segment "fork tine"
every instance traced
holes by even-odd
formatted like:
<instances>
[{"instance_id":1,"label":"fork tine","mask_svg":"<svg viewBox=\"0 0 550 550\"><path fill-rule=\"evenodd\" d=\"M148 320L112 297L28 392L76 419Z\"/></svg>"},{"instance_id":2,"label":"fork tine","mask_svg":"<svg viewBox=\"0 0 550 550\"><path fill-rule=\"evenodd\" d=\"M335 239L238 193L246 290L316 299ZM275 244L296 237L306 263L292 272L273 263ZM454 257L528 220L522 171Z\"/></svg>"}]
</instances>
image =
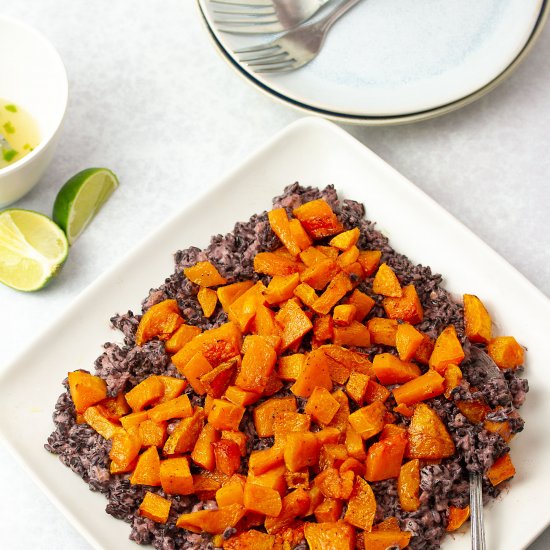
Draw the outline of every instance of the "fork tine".
<instances>
[{"instance_id":1,"label":"fork tine","mask_svg":"<svg viewBox=\"0 0 550 550\"><path fill-rule=\"evenodd\" d=\"M246 0L242 1L228 0L208 0L213 4L219 4L231 6L243 6L256 8L261 7L269 7L273 5L271 0Z\"/></svg>"},{"instance_id":2,"label":"fork tine","mask_svg":"<svg viewBox=\"0 0 550 550\"><path fill-rule=\"evenodd\" d=\"M270 10L268 11L262 8L257 8L247 7L232 9L213 9L212 11L217 14L232 15L238 16L241 15L253 17L263 17L269 15L276 15L276 12L273 8L265 7Z\"/></svg>"},{"instance_id":3,"label":"fork tine","mask_svg":"<svg viewBox=\"0 0 550 550\"><path fill-rule=\"evenodd\" d=\"M238 55L239 54L254 53L263 51L271 49L277 49L281 46L271 43L267 43L263 44L259 44L234 50L234 53Z\"/></svg>"},{"instance_id":4,"label":"fork tine","mask_svg":"<svg viewBox=\"0 0 550 550\"><path fill-rule=\"evenodd\" d=\"M272 16L269 20L259 16L248 16L250 17L228 18L214 19L214 23L218 25L233 25L237 26L258 25L268 25L273 24L278 22L278 18Z\"/></svg>"},{"instance_id":5,"label":"fork tine","mask_svg":"<svg viewBox=\"0 0 550 550\"><path fill-rule=\"evenodd\" d=\"M248 66L253 67L265 65L274 65L282 63L291 62L295 62L295 58L290 58L288 52L283 52L271 57L263 58L259 58L250 61L244 60L242 62L247 64Z\"/></svg>"},{"instance_id":6,"label":"fork tine","mask_svg":"<svg viewBox=\"0 0 550 550\"><path fill-rule=\"evenodd\" d=\"M268 65L258 66L253 68L253 72L258 73L279 73L289 71L294 69L296 64L294 60L290 60L286 63L282 63L279 65Z\"/></svg>"}]
</instances>

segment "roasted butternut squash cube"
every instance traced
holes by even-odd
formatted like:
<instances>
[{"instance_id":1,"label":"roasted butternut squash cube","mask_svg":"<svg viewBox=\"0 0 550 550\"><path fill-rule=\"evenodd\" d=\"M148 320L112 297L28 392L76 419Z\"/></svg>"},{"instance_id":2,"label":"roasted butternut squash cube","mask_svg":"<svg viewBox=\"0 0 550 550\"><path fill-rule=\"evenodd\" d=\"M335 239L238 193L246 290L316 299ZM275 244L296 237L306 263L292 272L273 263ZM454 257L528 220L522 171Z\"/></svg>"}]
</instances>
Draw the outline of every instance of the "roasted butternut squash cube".
<instances>
[{"instance_id":1,"label":"roasted butternut squash cube","mask_svg":"<svg viewBox=\"0 0 550 550\"><path fill-rule=\"evenodd\" d=\"M192 340L195 336L199 335L202 331L199 327L186 324L182 324L170 337L165 344L165 349L170 353L175 354L186 344Z\"/></svg>"},{"instance_id":2,"label":"roasted butternut squash cube","mask_svg":"<svg viewBox=\"0 0 550 550\"><path fill-rule=\"evenodd\" d=\"M368 439L381 432L384 426L384 419L386 411L384 404L376 400L375 402L359 409L349 416L349 422L353 428L364 440Z\"/></svg>"},{"instance_id":3,"label":"roasted butternut squash cube","mask_svg":"<svg viewBox=\"0 0 550 550\"><path fill-rule=\"evenodd\" d=\"M459 385L462 379L462 371L458 365L450 364L446 368L444 373L445 385L445 389L444 393L448 400L451 394L452 390Z\"/></svg>"},{"instance_id":4,"label":"roasted butternut squash cube","mask_svg":"<svg viewBox=\"0 0 550 550\"><path fill-rule=\"evenodd\" d=\"M398 319L413 324L417 324L422 322L424 315L422 306L414 285L406 285L402 290L402 296L398 297L387 297L383 299L382 304L388 317L392 319Z\"/></svg>"},{"instance_id":5,"label":"roasted butternut squash cube","mask_svg":"<svg viewBox=\"0 0 550 550\"><path fill-rule=\"evenodd\" d=\"M374 344L380 344L395 347L396 343L396 336L398 324L396 320L376 317L368 320L367 325L370 334L371 342Z\"/></svg>"},{"instance_id":6,"label":"roasted butternut squash cube","mask_svg":"<svg viewBox=\"0 0 550 550\"><path fill-rule=\"evenodd\" d=\"M247 481L244 490L244 505L246 510L263 514L270 517L278 517L282 509L282 500L279 492L273 489Z\"/></svg>"},{"instance_id":7,"label":"roasted butternut squash cube","mask_svg":"<svg viewBox=\"0 0 550 550\"><path fill-rule=\"evenodd\" d=\"M329 245L337 248L340 250L344 251L348 249L356 244L360 236L360 231L358 227L356 227L350 230L345 231L337 235L330 240Z\"/></svg>"},{"instance_id":8,"label":"roasted butternut squash cube","mask_svg":"<svg viewBox=\"0 0 550 550\"><path fill-rule=\"evenodd\" d=\"M85 422L93 428L99 434L106 439L110 439L117 433L126 431L121 426L110 420L104 415L98 406L94 405L89 407L84 411L83 416Z\"/></svg>"},{"instance_id":9,"label":"roasted butternut squash cube","mask_svg":"<svg viewBox=\"0 0 550 550\"><path fill-rule=\"evenodd\" d=\"M370 531L373 523L376 511L376 501L372 489L368 483L360 477L356 477L355 483L344 519L347 523L365 531Z\"/></svg>"},{"instance_id":10,"label":"roasted butternut squash cube","mask_svg":"<svg viewBox=\"0 0 550 550\"><path fill-rule=\"evenodd\" d=\"M276 517L267 517L265 521L264 525L268 533L276 533L280 532L285 528L290 526L296 518L304 516L308 512L310 504L310 498L307 490L299 488L292 491L282 498L282 506L280 514Z\"/></svg>"},{"instance_id":11,"label":"roasted butternut squash cube","mask_svg":"<svg viewBox=\"0 0 550 550\"><path fill-rule=\"evenodd\" d=\"M218 287L216 291L219 300L222 307L227 314L229 311L229 306L240 296L255 284L252 280L248 280L246 281L238 282L223 286Z\"/></svg>"},{"instance_id":12,"label":"roasted butternut squash cube","mask_svg":"<svg viewBox=\"0 0 550 550\"><path fill-rule=\"evenodd\" d=\"M193 494L194 491L193 478L190 471L187 457L178 457L162 460L160 466L160 479L163 490L168 494L177 494L184 495Z\"/></svg>"},{"instance_id":13,"label":"roasted butternut squash cube","mask_svg":"<svg viewBox=\"0 0 550 550\"><path fill-rule=\"evenodd\" d=\"M354 550L356 547L356 533L352 526L339 520L338 522L329 522L317 523L309 522L305 524L304 533L310 550Z\"/></svg>"},{"instance_id":14,"label":"roasted butternut squash cube","mask_svg":"<svg viewBox=\"0 0 550 550\"><path fill-rule=\"evenodd\" d=\"M343 508L343 501L339 499L325 498L325 500L315 508L314 514L316 519L318 523L331 522L335 522L339 520L342 514Z\"/></svg>"},{"instance_id":15,"label":"roasted butternut squash cube","mask_svg":"<svg viewBox=\"0 0 550 550\"><path fill-rule=\"evenodd\" d=\"M215 399L219 398L224 394L234 378L239 362L239 357L234 357L221 364L199 377L200 383L208 395Z\"/></svg>"},{"instance_id":16,"label":"roasted butternut squash cube","mask_svg":"<svg viewBox=\"0 0 550 550\"><path fill-rule=\"evenodd\" d=\"M94 405L107 398L107 387L105 381L101 378L84 371L74 371L68 373L68 380L71 397L73 401L77 413L82 413L90 406Z\"/></svg>"},{"instance_id":17,"label":"roasted butternut squash cube","mask_svg":"<svg viewBox=\"0 0 550 550\"><path fill-rule=\"evenodd\" d=\"M420 479L420 468L418 459L412 459L401 466L398 478L398 493L400 505L403 510L409 512L416 511L420 505L419 495Z\"/></svg>"},{"instance_id":18,"label":"roasted butternut squash cube","mask_svg":"<svg viewBox=\"0 0 550 550\"><path fill-rule=\"evenodd\" d=\"M176 300L171 299L167 299L151 306L143 315L139 322L135 337L136 345L141 346L155 337L166 340L183 324L183 319L180 315L179 307Z\"/></svg>"},{"instance_id":19,"label":"roasted butternut squash cube","mask_svg":"<svg viewBox=\"0 0 550 550\"><path fill-rule=\"evenodd\" d=\"M237 475L233 475L229 481L219 489L216 492L216 501L219 508L220 508L234 504L244 505L244 491L245 479L241 476Z\"/></svg>"},{"instance_id":20,"label":"roasted butternut squash cube","mask_svg":"<svg viewBox=\"0 0 550 550\"><path fill-rule=\"evenodd\" d=\"M211 317L215 310L218 300L217 292L212 289L204 287L201 287L197 295L197 299L203 311L203 315L207 318Z\"/></svg>"},{"instance_id":21,"label":"roasted butternut squash cube","mask_svg":"<svg viewBox=\"0 0 550 550\"><path fill-rule=\"evenodd\" d=\"M338 410L340 405L325 387L316 386L308 400L305 407L305 413L310 414L315 422L321 425L328 425L332 420Z\"/></svg>"},{"instance_id":22,"label":"roasted butternut squash cube","mask_svg":"<svg viewBox=\"0 0 550 550\"><path fill-rule=\"evenodd\" d=\"M366 458L365 444L360 434L353 429L349 424L346 431L344 443L349 456L356 458L357 460L364 461Z\"/></svg>"},{"instance_id":23,"label":"roasted butternut squash cube","mask_svg":"<svg viewBox=\"0 0 550 550\"><path fill-rule=\"evenodd\" d=\"M361 323L370 312L374 306L376 302L369 296L356 288L353 291L346 301L349 305L354 305L356 309L354 319Z\"/></svg>"},{"instance_id":24,"label":"roasted butternut squash cube","mask_svg":"<svg viewBox=\"0 0 550 550\"><path fill-rule=\"evenodd\" d=\"M244 407L232 403L221 399L215 399L211 410L208 415L208 422L214 426L217 430L233 430L237 431L245 411Z\"/></svg>"},{"instance_id":25,"label":"roasted butternut squash cube","mask_svg":"<svg viewBox=\"0 0 550 550\"><path fill-rule=\"evenodd\" d=\"M300 247L296 241L292 232L287 214L285 208L277 208L268 212L268 218L271 228L285 247L293 256L297 256L301 251Z\"/></svg>"},{"instance_id":26,"label":"roasted butternut squash cube","mask_svg":"<svg viewBox=\"0 0 550 550\"><path fill-rule=\"evenodd\" d=\"M447 524L446 531L450 532L458 530L462 525L470 516L470 507L459 508L454 506L449 506L448 519Z\"/></svg>"},{"instance_id":27,"label":"roasted butternut squash cube","mask_svg":"<svg viewBox=\"0 0 550 550\"><path fill-rule=\"evenodd\" d=\"M141 441L138 435L124 430L120 430L113 434L111 448L108 456L121 467L125 467L132 463L138 455L141 448Z\"/></svg>"},{"instance_id":28,"label":"roasted butternut squash cube","mask_svg":"<svg viewBox=\"0 0 550 550\"><path fill-rule=\"evenodd\" d=\"M288 397L276 398L272 398L265 401L253 409L253 418L256 431L259 437L269 437L274 435L274 431L273 426L275 419L279 413L286 411L297 411L297 407L296 398L293 396L286 396Z\"/></svg>"},{"instance_id":29,"label":"roasted butternut squash cube","mask_svg":"<svg viewBox=\"0 0 550 550\"><path fill-rule=\"evenodd\" d=\"M419 403L415 408L408 430L409 441L408 454L409 458L428 459L439 459L448 457L454 454L455 450L455 445L447 429L442 421L434 410L424 403Z\"/></svg>"},{"instance_id":30,"label":"roasted butternut squash cube","mask_svg":"<svg viewBox=\"0 0 550 550\"><path fill-rule=\"evenodd\" d=\"M281 276L277 275L272 278L264 292L264 296L269 304L272 305L281 303L293 297L294 295L294 291L300 283L300 276L297 272L287 276Z\"/></svg>"},{"instance_id":31,"label":"roasted butternut squash cube","mask_svg":"<svg viewBox=\"0 0 550 550\"><path fill-rule=\"evenodd\" d=\"M128 392L125 394L126 400L134 412L142 410L156 400L162 397L164 393L164 386L157 376L153 375L147 378L138 384Z\"/></svg>"},{"instance_id":32,"label":"roasted butternut squash cube","mask_svg":"<svg viewBox=\"0 0 550 550\"><path fill-rule=\"evenodd\" d=\"M158 523L166 523L168 519L171 505L171 501L148 491L145 495L139 507L139 514L144 517L146 517Z\"/></svg>"},{"instance_id":33,"label":"roasted butternut squash cube","mask_svg":"<svg viewBox=\"0 0 550 550\"><path fill-rule=\"evenodd\" d=\"M449 364L460 364L465 356L462 346L457 336L456 330L453 325L448 325L440 334L436 340L434 348L429 360L429 366L442 374Z\"/></svg>"},{"instance_id":34,"label":"roasted butternut squash cube","mask_svg":"<svg viewBox=\"0 0 550 550\"><path fill-rule=\"evenodd\" d=\"M247 480L252 484L264 486L277 491L283 497L287 491L287 474L289 473L286 469L284 463L282 463L273 467L261 474L256 475L252 470L248 470L248 476Z\"/></svg>"},{"instance_id":35,"label":"roasted butternut squash cube","mask_svg":"<svg viewBox=\"0 0 550 550\"><path fill-rule=\"evenodd\" d=\"M332 393L332 395L340 405L339 409L334 416L329 426L337 429L343 434L346 430L348 425L350 413L349 401L345 393L341 390L337 390Z\"/></svg>"},{"instance_id":36,"label":"roasted butternut squash cube","mask_svg":"<svg viewBox=\"0 0 550 550\"><path fill-rule=\"evenodd\" d=\"M330 281L326 289L320 297L312 304L311 308L316 312L320 314L328 314L331 309L346 295L346 293L352 290L352 285L349 277L347 273L341 271L334 276Z\"/></svg>"},{"instance_id":37,"label":"roasted butternut squash cube","mask_svg":"<svg viewBox=\"0 0 550 550\"><path fill-rule=\"evenodd\" d=\"M492 339L492 320L483 303L477 296L469 294L463 294L464 314L464 322L466 335L471 342L482 343L486 344Z\"/></svg>"},{"instance_id":38,"label":"roasted butternut squash cube","mask_svg":"<svg viewBox=\"0 0 550 550\"><path fill-rule=\"evenodd\" d=\"M395 399L398 405L400 404L411 405L431 398L443 394L445 390L445 380L437 371L430 369L424 374L392 390Z\"/></svg>"},{"instance_id":39,"label":"roasted butternut squash cube","mask_svg":"<svg viewBox=\"0 0 550 550\"><path fill-rule=\"evenodd\" d=\"M382 263L378 268L373 283L373 292L388 297L401 297L403 293L398 279L392 268L385 263Z\"/></svg>"},{"instance_id":40,"label":"roasted butternut squash cube","mask_svg":"<svg viewBox=\"0 0 550 550\"><path fill-rule=\"evenodd\" d=\"M405 322L398 325L396 333L396 346L399 356L402 361L409 361L413 359L418 348L424 339L424 335L409 323Z\"/></svg>"},{"instance_id":41,"label":"roasted butternut squash cube","mask_svg":"<svg viewBox=\"0 0 550 550\"><path fill-rule=\"evenodd\" d=\"M285 257L272 252L261 252L255 255L253 262L255 272L273 276L277 275L286 276L297 272L301 272L304 268L304 264L295 260L295 259Z\"/></svg>"},{"instance_id":42,"label":"roasted butternut squash cube","mask_svg":"<svg viewBox=\"0 0 550 550\"><path fill-rule=\"evenodd\" d=\"M139 457L131 476L130 481L131 484L136 484L154 486L161 486L160 471L160 458L156 447L152 446L144 451Z\"/></svg>"},{"instance_id":43,"label":"roasted butternut squash cube","mask_svg":"<svg viewBox=\"0 0 550 550\"><path fill-rule=\"evenodd\" d=\"M349 397L359 405L363 405L365 396L370 378L369 375L357 372L352 372L349 377L348 381L346 385L346 392Z\"/></svg>"},{"instance_id":44,"label":"roasted butternut squash cube","mask_svg":"<svg viewBox=\"0 0 550 550\"><path fill-rule=\"evenodd\" d=\"M263 474L269 470L284 463L284 449L278 446L274 446L263 450L252 451L249 458L249 471L253 471L254 475L259 475Z\"/></svg>"},{"instance_id":45,"label":"roasted butternut squash cube","mask_svg":"<svg viewBox=\"0 0 550 550\"><path fill-rule=\"evenodd\" d=\"M222 277L216 267L209 261L201 261L188 268L184 268L184 274L190 281L202 287L210 287L214 286L225 285L227 281L224 277Z\"/></svg>"},{"instance_id":46,"label":"roasted butternut squash cube","mask_svg":"<svg viewBox=\"0 0 550 550\"><path fill-rule=\"evenodd\" d=\"M234 441L222 439L211 444L213 448L214 452L216 466L216 470L231 477L240 467L241 455L238 444Z\"/></svg>"},{"instance_id":47,"label":"roasted butternut squash cube","mask_svg":"<svg viewBox=\"0 0 550 550\"><path fill-rule=\"evenodd\" d=\"M513 369L523 364L524 360L524 350L513 336L502 336L493 339L488 343L487 352L500 369Z\"/></svg>"},{"instance_id":48,"label":"roasted butternut squash cube","mask_svg":"<svg viewBox=\"0 0 550 550\"><path fill-rule=\"evenodd\" d=\"M193 448L191 455L193 462L208 471L213 471L215 467L215 460L214 451L212 444L219 440L220 436L218 431L211 423L206 423L203 427Z\"/></svg>"},{"instance_id":49,"label":"roasted butternut squash cube","mask_svg":"<svg viewBox=\"0 0 550 550\"><path fill-rule=\"evenodd\" d=\"M381 481L387 479L398 478L407 442L406 437L400 438L395 437L381 440L372 444L367 451L367 458L365 464L365 479L370 482Z\"/></svg>"},{"instance_id":50,"label":"roasted butternut squash cube","mask_svg":"<svg viewBox=\"0 0 550 550\"><path fill-rule=\"evenodd\" d=\"M244 390L236 386L228 386L225 392L224 397L229 401L233 403L244 407L248 405L253 404L261 398L261 394L254 392Z\"/></svg>"},{"instance_id":51,"label":"roasted butternut squash cube","mask_svg":"<svg viewBox=\"0 0 550 550\"><path fill-rule=\"evenodd\" d=\"M231 537L224 542L224 550L273 550L275 543L275 536L252 529Z\"/></svg>"},{"instance_id":52,"label":"roasted butternut squash cube","mask_svg":"<svg viewBox=\"0 0 550 550\"><path fill-rule=\"evenodd\" d=\"M373 532L365 532L363 535L365 548L376 550L385 550L388 548L397 546L401 549L406 548L409 544L412 534L408 531L375 531Z\"/></svg>"},{"instance_id":53,"label":"roasted butternut squash cube","mask_svg":"<svg viewBox=\"0 0 550 550\"><path fill-rule=\"evenodd\" d=\"M280 378L285 381L295 381L298 377L305 364L305 354L300 353L279 357L277 370Z\"/></svg>"},{"instance_id":54,"label":"roasted butternut squash cube","mask_svg":"<svg viewBox=\"0 0 550 550\"><path fill-rule=\"evenodd\" d=\"M361 265L363 269L365 277L372 275L378 268L381 257L381 251L377 250L367 250L365 251L360 251L358 261Z\"/></svg>"},{"instance_id":55,"label":"roasted butternut squash cube","mask_svg":"<svg viewBox=\"0 0 550 550\"><path fill-rule=\"evenodd\" d=\"M489 469L487 473L487 476L492 485L495 486L510 478L514 476L516 472L515 468L511 460L509 453L506 454L497 459Z\"/></svg>"},{"instance_id":56,"label":"roasted butternut squash cube","mask_svg":"<svg viewBox=\"0 0 550 550\"><path fill-rule=\"evenodd\" d=\"M281 352L284 352L297 342L313 328L312 322L299 305L294 300L288 300L280 309L276 316L276 320L282 330Z\"/></svg>"},{"instance_id":57,"label":"roasted butternut squash cube","mask_svg":"<svg viewBox=\"0 0 550 550\"><path fill-rule=\"evenodd\" d=\"M202 510L180 515L176 523L176 526L196 533L205 532L213 534L222 534L227 528L235 526L243 517L245 513L245 509L240 504L233 504L216 510Z\"/></svg>"},{"instance_id":58,"label":"roasted butternut squash cube","mask_svg":"<svg viewBox=\"0 0 550 550\"><path fill-rule=\"evenodd\" d=\"M275 366L277 359L277 355L273 347L265 339L260 336L247 336L247 348L243 356L241 367L235 381L235 385L247 391L255 392L260 394L264 391L270 376Z\"/></svg>"},{"instance_id":59,"label":"roasted butternut squash cube","mask_svg":"<svg viewBox=\"0 0 550 550\"><path fill-rule=\"evenodd\" d=\"M293 214L301 223L306 232L314 239L319 239L340 233L344 229L329 204L323 199L318 199L303 204L297 208L293 210Z\"/></svg>"},{"instance_id":60,"label":"roasted butternut squash cube","mask_svg":"<svg viewBox=\"0 0 550 550\"><path fill-rule=\"evenodd\" d=\"M188 396L185 394L178 397L155 406L148 411L148 415L150 419L156 422L161 422L167 420L178 418L183 418L191 416L193 413L193 409Z\"/></svg>"},{"instance_id":61,"label":"roasted butternut squash cube","mask_svg":"<svg viewBox=\"0 0 550 550\"><path fill-rule=\"evenodd\" d=\"M347 326L334 326L334 336L333 341L335 345L344 346L367 347L371 344L370 333L366 326L354 320Z\"/></svg>"},{"instance_id":62,"label":"roasted butternut squash cube","mask_svg":"<svg viewBox=\"0 0 550 550\"><path fill-rule=\"evenodd\" d=\"M276 414L273 423L273 430L275 438L275 445L283 448L286 444L288 434L292 432L308 432L310 428L311 419L310 415L291 411L281 411Z\"/></svg>"},{"instance_id":63,"label":"roasted butternut squash cube","mask_svg":"<svg viewBox=\"0 0 550 550\"><path fill-rule=\"evenodd\" d=\"M244 432L240 431L226 430L221 431L221 440L227 440L234 441L237 445L239 449L241 457L246 456L247 452L248 436Z\"/></svg>"},{"instance_id":64,"label":"roasted butternut squash cube","mask_svg":"<svg viewBox=\"0 0 550 550\"><path fill-rule=\"evenodd\" d=\"M389 353L382 353L374 356L373 363L373 370L381 384L385 385L402 384L420 376L421 372L420 368L414 363L403 361L397 357Z\"/></svg>"},{"instance_id":65,"label":"roasted butternut squash cube","mask_svg":"<svg viewBox=\"0 0 550 550\"><path fill-rule=\"evenodd\" d=\"M163 396L153 404L157 405L175 399L181 395L187 386L188 384L186 380L172 376L160 375L159 374L158 378L164 386L164 391Z\"/></svg>"},{"instance_id":66,"label":"roasted butternut squash cube","mask_svg":"<svg viewBox=\"0 0 550 550\"><path fill-rule=\"evenodd\" d=\"M171 455L187 453L192 451L202 430L204 423L204 412L202 408L197 407L194 412L193 416L181 420L168 438L163 448L164 455Z\"/></svg>"},{"instance_id":67,"label":"roasted butternut squash cube","mask_svg":"<svg viewBox=\"0 0 550 550\"><path fill-rule=\"evenodd\" d=\"M312 240L307 233L298 219L292 217L289 221L290 230L293 238L296 243L299 247L301 251L305 250L312 245Z\"/></svg>"},{"instance_id":68,"label":"roasted butternut squash cube","mask_svg":"<svg viewBox=\"0 0 550 550\"><path fill-rule=\"evenodd\" d=\"M320 443L313 433L309 432L292 432L287 435L286 441L287 443L284 449L284 461L288 470L293 471L299 471L307 467L317 464L319 459Z\"/></svg>"},{"instance_id":69,"label":"roasted butternut squash cube","mask_svg":"<svg viewBox=\"0 0 550 550\"><path fill-rule=\"evenodd\" d=\"M151 446L162 447L166 439L167 426L165 421L157 422L150 419L147 419L139 425L138 432L142 447L147 447Z\"/></svg>"},{"instance_id":70,"label":"roasted butternut squash cube","mask_svg":"<svg viewBox=\"0 0 550 550\"><path fill-rule=\"evenodd\" d=\"M187 363L187 364L180 369L182 373L186 378L196 394L203 395L206 393L206 389L200 381L200 377L213 370L212 366L203 355L201 352L197 352Z\"/></svg>"},{"instance_id":71,"label":"roasted butternut squash cube","mask_svg":"<svg viewBox=\"0 0 550 550\"><path fill-rule=\"evenodd\" d=\"M332 380L330 375L328 363L324 351L320 349L316 349L306 355L305 364L296 381L291 388L292 393L300 397L309 397L316 386L325 387L328 391L332 390Z\"/></svg>"},{"instance_id":72,"label":"roasted butternut squash cube","mask_svg":"<svg viewBox=\"0 0 550 550\"><path fill-rule=\"evenodd\" d=\"M352 321L355 320L356 308L353 304L342 304L334 307L333 316L334 321L335 325L340 326L349 326Z\"/></svg>"}]
</instances>

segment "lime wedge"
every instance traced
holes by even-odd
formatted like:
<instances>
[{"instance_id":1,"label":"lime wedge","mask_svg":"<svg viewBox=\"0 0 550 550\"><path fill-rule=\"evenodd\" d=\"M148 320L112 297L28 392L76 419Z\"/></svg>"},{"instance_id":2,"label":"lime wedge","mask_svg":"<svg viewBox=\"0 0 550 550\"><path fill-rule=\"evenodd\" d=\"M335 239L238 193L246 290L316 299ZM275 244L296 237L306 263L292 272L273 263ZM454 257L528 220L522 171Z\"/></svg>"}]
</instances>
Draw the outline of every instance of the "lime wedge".
<instances>
[{"instance_id":1,"label":"lime wedge","mask_svg":"<svg viewBox=\"0 0 550 550\"><path fill-rule=\"evenodd\" d=\"M48 217L33 211L18 209L10 209L0 212L0 282L18 290L27 291L37 290L45 286L58 272L66 259L69 247L67 239L63 231Z\"/></svg>"},{"instance_id":2,"label":"lime wedge","mask_svg":"<svg viewBox=\"0 0 550 550\"><path fill-rule=\"evenodd\" d=\"M69 244L72 245L118 186L118 180L113 172L105 168L88 168L71 177L62 187L56 197L53 210L53 220L65 231Z\"/></svg>"}]
</instances>

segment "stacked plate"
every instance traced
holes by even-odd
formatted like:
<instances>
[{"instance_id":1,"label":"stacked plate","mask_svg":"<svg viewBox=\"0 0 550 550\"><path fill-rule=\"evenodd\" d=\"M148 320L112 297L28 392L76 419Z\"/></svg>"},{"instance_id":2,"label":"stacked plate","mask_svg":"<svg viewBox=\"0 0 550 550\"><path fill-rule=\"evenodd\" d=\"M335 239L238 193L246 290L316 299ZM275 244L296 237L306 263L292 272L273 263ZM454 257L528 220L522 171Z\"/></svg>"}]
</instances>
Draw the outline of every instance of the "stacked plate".
<instances>
[{"instance_id":1,"label":"stacked plate","mask_svg":"<svg viewBox=\"0 0 550 550\"><path fill-rule=\"evenodd\" d=\"M364 0L337 22L330 32L319 56L306 66L294 72L278 74L255 74L246 66L239 63L232 53L237 48L270 40L273 36L257 35L253 36L231 35L217 31L213 22L212 3L208 0L197 1L214 43L224 58L248 81L271 96L310 114L317 114L343 122L378 125L420 120L448 112L473 101L498 85L523 59L540 33L550 10L550 0L414 0Z\"/></svg>"}]
</instances>

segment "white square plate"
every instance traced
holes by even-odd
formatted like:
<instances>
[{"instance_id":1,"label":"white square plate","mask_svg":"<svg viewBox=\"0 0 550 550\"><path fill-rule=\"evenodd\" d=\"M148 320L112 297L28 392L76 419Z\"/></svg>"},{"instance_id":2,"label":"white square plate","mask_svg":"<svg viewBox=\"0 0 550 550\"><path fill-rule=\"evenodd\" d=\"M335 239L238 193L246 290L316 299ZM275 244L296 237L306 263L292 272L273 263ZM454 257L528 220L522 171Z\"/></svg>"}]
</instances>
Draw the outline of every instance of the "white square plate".
<instances>
[{"instance_id":1,"label":"white square plate","mask_svg":"<svg viewBox=\"0 0 550 550\"><path fill-rule=\"evenodd\" d=\"M512 441L512 456L518 472L505 496L490 505L486 515L488 548L516 550L529 544L550 522L550 507L544 505L550 492L548 421L550 414L550 382L547 345L550 302L520 274L451 215L401 175L339 127L318 119L302 119L285 129L201 197L185 208L80 295L68 310L10 366L0 380L0 434L43 489L95 548L137 549L128 538L130 526L104 513L106 498L89 490L82 480L42 448L53 427L52 412L67 371L81 368L90 370L105 341L120 340L120 335L110 328L109 319L115 312L139 311L141 300L173 271L173 252L192 245L206 247L211 235L231 231L235 222L271 207L271 199L293 181L316 186L335 185L340 196L364 202L368 218L375 221L398 251L444 275L446 288L458 296L465 292L478 294L491 312L499 334L512 334L528 348L526 373L531 389L522 412L527 428ZM469 534L463 533L445 539L444 549L469 549Z\"/></svg>"}]
</instances>

